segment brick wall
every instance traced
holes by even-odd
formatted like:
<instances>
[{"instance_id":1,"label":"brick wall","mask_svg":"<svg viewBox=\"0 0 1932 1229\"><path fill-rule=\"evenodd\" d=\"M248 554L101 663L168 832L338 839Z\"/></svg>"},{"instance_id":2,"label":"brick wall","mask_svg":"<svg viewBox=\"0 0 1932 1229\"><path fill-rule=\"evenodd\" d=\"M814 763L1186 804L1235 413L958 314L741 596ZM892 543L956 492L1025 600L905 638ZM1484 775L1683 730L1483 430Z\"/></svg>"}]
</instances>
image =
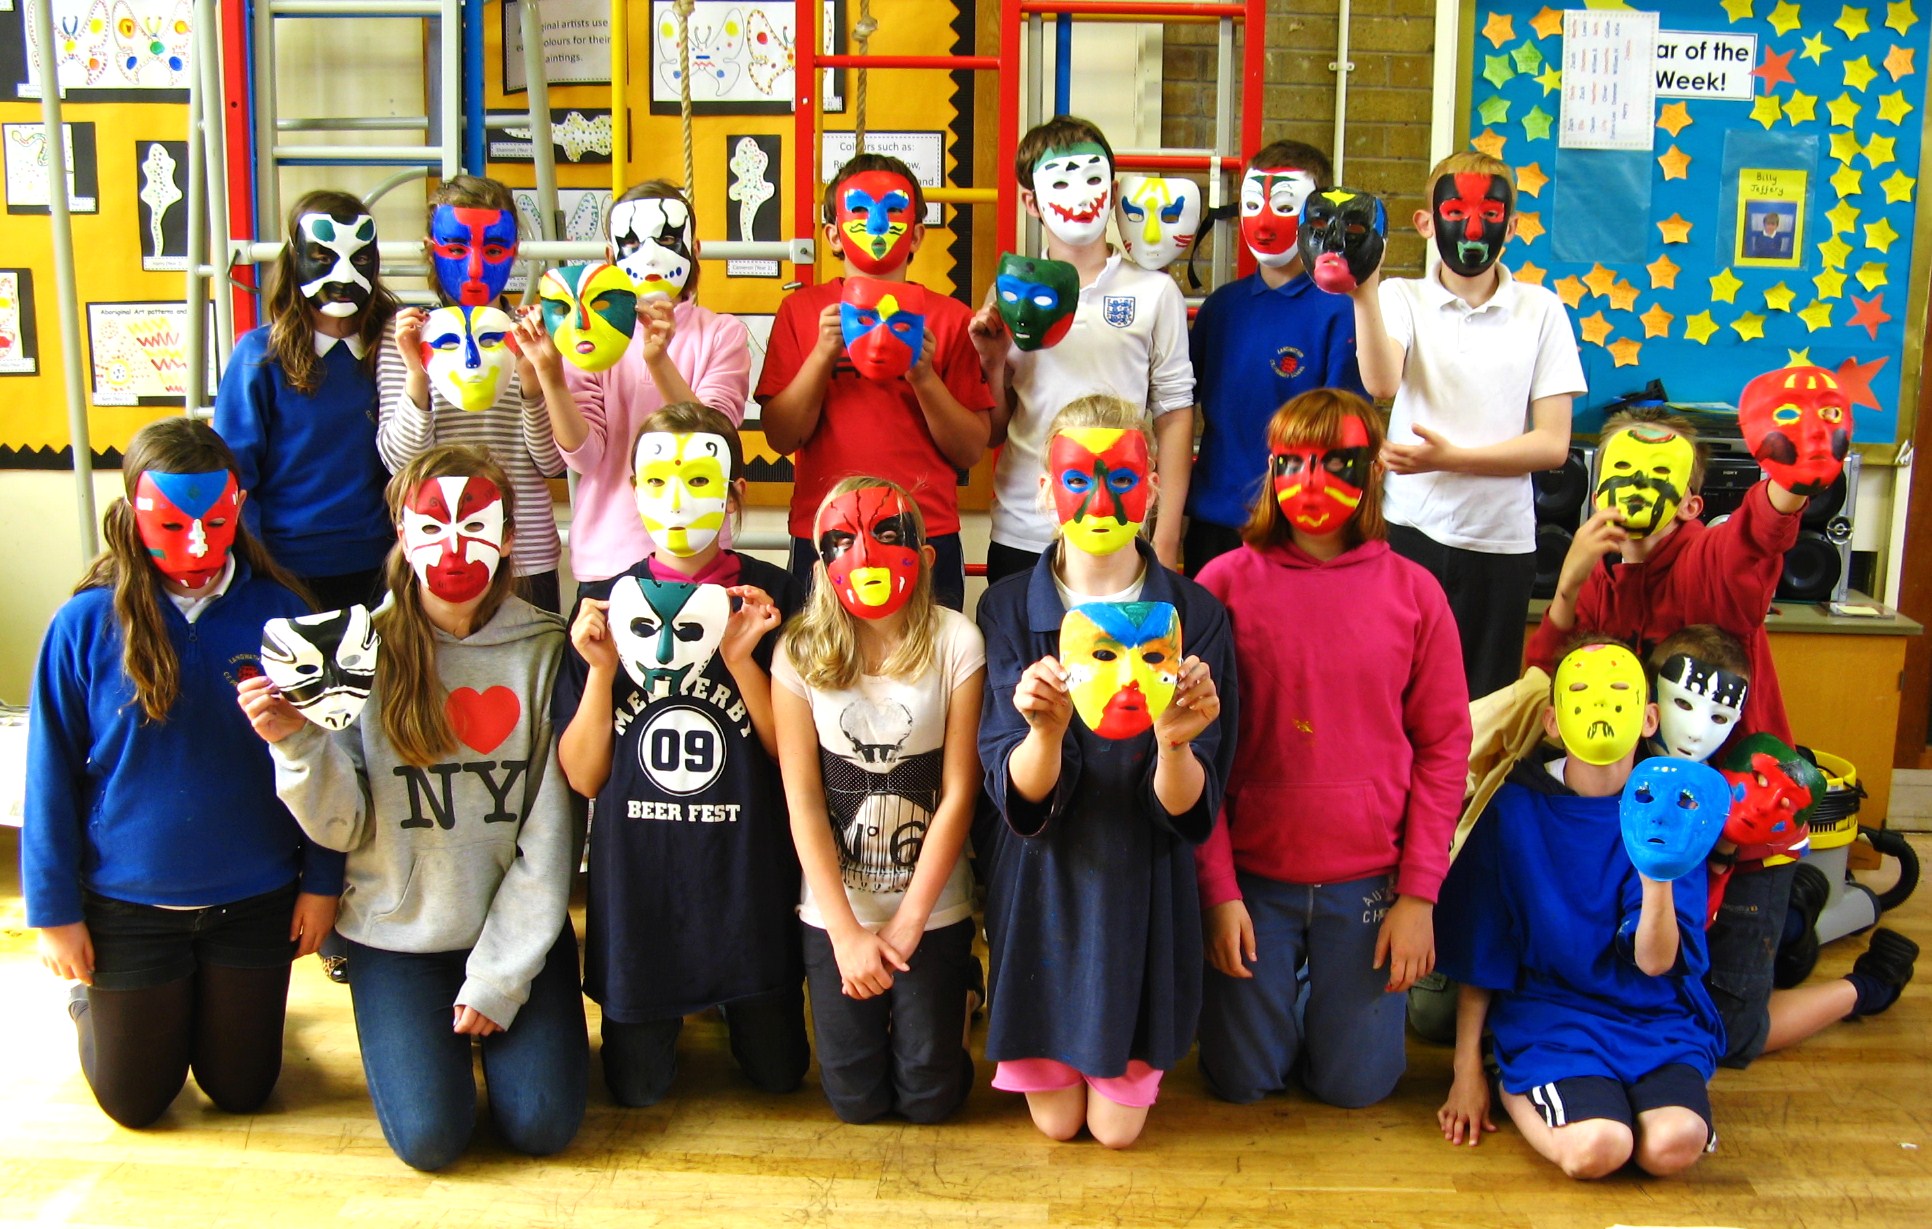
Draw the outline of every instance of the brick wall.
<instances>
[{"instance_id":1,"label":"brick wall","mask_svg":"<svg viewBox=\"0 0 1932 1229\"><path fill-rule=\"evenodd\" d=\"M1344 182L1382 197L1388 208L1391 231L1386 271L1411 277L1421 272L1425 247L1408 219L1423 205L1432 101L1434 0L1354 0L1349 53L1357 68L1349 79ZM1337 43L1337 6L1333 0L1269 0L1263 140L1296 139L1328 151L1333 141L1335 75L1328 70ZM1203 147L1211 142L1216 89L1215 26L1176 23L1167 27L1164 57L1163 140L1168 146ZM1237 48L1236 78L1227 85L1238 92L1240 59Z\"/></svg>"}]
</instances>

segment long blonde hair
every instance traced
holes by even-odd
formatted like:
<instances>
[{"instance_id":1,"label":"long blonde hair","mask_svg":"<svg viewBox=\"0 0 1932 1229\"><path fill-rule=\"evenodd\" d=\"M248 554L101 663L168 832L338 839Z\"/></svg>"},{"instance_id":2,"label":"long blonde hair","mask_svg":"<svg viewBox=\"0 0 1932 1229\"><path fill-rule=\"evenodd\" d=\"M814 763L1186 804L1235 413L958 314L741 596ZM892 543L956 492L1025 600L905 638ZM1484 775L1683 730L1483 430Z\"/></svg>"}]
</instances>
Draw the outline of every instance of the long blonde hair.
<instances>
[{"instance_id":1,"label":"long blonde hair","mask_svg":"<svg viewBox=\"0 0 1932 1229\"><path fill-rule=\"evenodd\" d=\"M786 653L803 682L817 690L844 690L857 685L865 670L858 638L859 619L840 604L821 558L813 567L814 582L805 607L791 619L785 630ZM904 635L880 668L881 675L905 681L916 679L932 668L935 658L935 634L939 620L929 565L924 554L926 535L923 517L915 501L903 488L885 479L860 476L843 479L826 494L813 518L815 527L834 498L859 489L883 489L898 493L918 537L918 577L904 610Z\"/></svg>"},{"instance_id":2,"label":"long blonde hair","mask_svg":"<svg viewBox=\"0 0 1932 1229\"><path fill-rule=\"evenodd\" d=\"M383 731L404 762L423 767L454 751L457 742L446 712L448 693L437 672L435 630L421 602L421 585L400 539L390 550L385 563L385 578L391 599L373 618L382 643L376 669ZM514 530L510 480L486 449L457 445L434 446L413 459L392 477L385 491L391 520L400 526L408 499L424 481L440 477L482 477L495 484L503 496L503 523L506 542ZM488 624L512 590L514 577L507 549L474 615L473 628Z\"/></svg>"},{"instance_id":3,"label":"long blonde hair","mask_svg":"<svg viewBox=\"0 0 1932 1229\"><path fill-rule=\"evenodd\" d=\"M166 473L203 473L216 470L237 471L237 461L226 444L207 424L184 417L170 417L148 424L135 434L124 456L122 468L125 495L109 505L102 522L105 549L90 564L74 593L93 588L112 588L115 616L122 634L122 666L133 685L145 722L164 722L180 691L179 661L162 619L161 602L165 600L161 579L140 536L130 500L143 474L151 470ZM246 563L255 575L278 582L312 605L312 599L300 582L281 568L243 525L238 525L230 554Z\"/></svg>"}]
</instances>

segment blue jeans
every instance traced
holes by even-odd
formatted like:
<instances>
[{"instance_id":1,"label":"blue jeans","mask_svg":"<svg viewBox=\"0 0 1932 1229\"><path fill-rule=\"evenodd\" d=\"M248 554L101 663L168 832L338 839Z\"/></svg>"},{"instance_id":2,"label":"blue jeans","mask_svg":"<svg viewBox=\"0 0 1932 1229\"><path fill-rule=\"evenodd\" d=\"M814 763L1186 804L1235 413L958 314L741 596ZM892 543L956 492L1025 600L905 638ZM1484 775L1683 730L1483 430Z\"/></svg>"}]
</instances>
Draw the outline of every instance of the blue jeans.
<instances>
[{"instance_id":1,"label":"blue jeans","mask_svg":"<svg viewBox=\"0 0 1932 1229\"><path fill-rule=\"evenodd\" d=\"M1394 900L1392 876L1378 876L1337 885L1292 885L1240 872L1238 882L1254 926L1257 960L1251 967L1253 979L1231 979L1210 967L1206 972L1200 1031L1200 1067L1212 1093L1226 1100L1245 1104L1286 1088L1292 1072L1314 1098L1336 1106L1359 1109L1388 1097L1406 1067L1404 1043L1405 995L1387 993L1388 970L1372 967L1382 918Z\"/></svg>"},{"instance_id":2,"label":"blue jeans","mask_svg":"<svg viewBox=\"0 0 1932 1229\"><path fill-rule=\"evenodd\" d=\"M350 942L352 1000L368 1088L384 1135L397 1156L415 1169L433 1171L452 1163L466 1150L477 1117L472 1037L452 1032L454 1002L464 980L469 950L420 954L388 951ZM480 1041L491 1116L501 1141L515 1151L539 1157L560 1151L573 1140L586 1110L589 1044L580 989L575 933L567 921L511 1026Z\"/></svg>"}]
</instances>

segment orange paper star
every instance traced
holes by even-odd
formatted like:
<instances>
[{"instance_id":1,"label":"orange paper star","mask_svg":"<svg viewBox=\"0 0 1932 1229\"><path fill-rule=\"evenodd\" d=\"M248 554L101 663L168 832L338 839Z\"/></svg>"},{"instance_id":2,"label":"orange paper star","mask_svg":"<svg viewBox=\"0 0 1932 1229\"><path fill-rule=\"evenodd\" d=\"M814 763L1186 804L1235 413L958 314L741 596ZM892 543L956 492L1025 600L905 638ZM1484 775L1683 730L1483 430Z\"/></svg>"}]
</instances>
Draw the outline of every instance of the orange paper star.
<instances>
[{"instance_id":1,"label":"orange paper star","mask_svg":"<svg viewBox=\"0 0 1932 1229\"><path fill-rule=\"evenodd\" d=\"M1591 294L1599 297L1608 295L1617 278L1615 273L1607 268L1599 262L1594 264L1590 272L1583 276L1581 280L1589 289Z\"/></svg>"},{"instance_id":2,"label":"orange paper star","mask_svg":"<svg viewBox=\"0 0 1932 1229\"><path fill-rule=\"evenodd\" d=\"M1623 338L1605 347L1614 358L1614 367L1633 366L1638 363L1643 342L1629 338Z\"/></svg>"},{"instance_id":3,"label":"orange paper star","mask_svg":"<svg viewBox=\"0 0 1932 1229\"><path fill-rule=\"evenodd\" d=\"M1693 223L1674 213L1671 218L1656 223L1665 244L1680 244L1688 242Z\"/></svg>"},{"instance_id":4,"label":"orange paper star","mask_svg":"<svg viewBox=\"0 0 1932 1229\"><path fill-rule=\"evenodd\" d=\"M1871 388L1871 380L1888 361L1890 356L1883 356L1869 363L1861 363L1854 357L1849 357L1836 369L1840 383L1852 407L1865 406L1874 409L1882 408Z\"/></svg>"},{"instance_id":5,"label":"orange paper star","mask_svg":"<svg viewBox=\"0 0 1932 1229\"><path fill-rule=\"evenodd\" d=\"M1681 268L1665 254L1646 267L1651 283L1651 289L1674 289L1676 277Z\"/></svg>"},{"instance_id":6,"label":"orange paper star","mask_svg":"<svg viewBox=\"0 0 1932 1229\"><path fill-rule=\"evenodd\" d=\"M1683 129L1691 125L1693 121L1688 111L1688 103L1683 100L1663 105L1655 126L1668 132L1673 139L1679 136Z\"/></svg>"},{"instance_id":7,"label":"orange paper star","mask_svg":"<svg viewBox=\"0 0 1932 1229\"><path fill-rule=\"evenodd\" d=\"M1515 173L1518 191L1522 194L1532 197L1540 197L1540 192L1550 179L1540 168L1540 163L1533 162L1517 169Z\"/></svg>"},{"instance_id":8,"label":"orange paper star","mask_svg":"<svg viewBox=\"0 0 1932 1229\"><path fill-rule=\"evenodd\" d=\"M1561 34L1563 27L1563 15L1561 11L1546 7L1529 20L1538 37L1551 37Z\"/></svg>"},{"instance_id":9,"label":"orange paper star","mask_svg":"<svg viewBox=\"0 0 1932 1229\"><path fill-rule=\"evenodd\" d=\"M1585 341L1602 347L1612 332L1612 325L1601 311L1579 321L1579 330Z\"/></svg>"},{"instance_id":10,"label":"orange paper star","mask_svg":"<svg viewBox=\"0 0 1932 1229\"><path fill-rule=\"evenodd\" d=\"M1514 39L1513 19L1510 15L1492 12L1480 33L1491 42L1493 46L1500 49L1504 44Z\"/></svg>"},{"instance_id":11,"label":"orange paper star","mask_svg":"<svg viewBox=\"0 0 1932 1229\"><path fill-rule=\"evenodd\" d=\"M1524 243L1531 243L1547 232L1540 220L1540 213L1534 212L1518 213L1517 237Z\"/></svg>"},{"instance_id":12,"label":"orange paper star","mask_svg":"<svg viewBox=\"0 0 1932 1229\"><path fill-rule=\"evenodd\" d=\"M1614 310L1633 311L1640 290L1631 283L1620 279L1610 289L1608 297Z\"/></svg>"},{"instance_id":13,"label":"orange paper star","mask_svg":"<svg viewBox=\"0 0 1932 1229\"><path fill-rule=\"evenodd\" d=\"M1664 180L1688 179L1688 168L1692 160L1691 156L1683 153L1674 143L1665 154L1658 157L1657 161L1662 169Z\"/></svg>"},{"instance_id":14,"label":"orange paper star","mask_svg":"<svg viewBox=\"0 0 1932 1229\"><path fill-rule=\"evenodd\" d=\"M1512 274L1515 280L1532 285L1544 286L1547 270L1526 260L1512 270Z\"/></svg>"},{"instance_id":15,"label":"orange paper star","mask_svg":"<svg viewBox=\"0 0 1932 1229\"><path fill-rule=\"evenodd\" d=\"M1586 291L1585 285L1574 275L1567 275L1554 283L1554 289L1562 302L1571 309L1578 309Z\"/></svg>"},{"instance_id":16,"label":"orange paper star","mask_svg":"<svg viewBox=\"0 0 1932 1229\"><path fill-rule=\"evenodd\" d=\"M1881 293L1868 300L1861 299L1854 295L1849 296L1856 306L1856 310L1847 325L1866 328L1871 339L1875 340L1878 327L1884 323L1892 321L1893 317L1883 310L1883 294Z\"/></svg>"},{"instance_id":17,"label":"orange paper star","mask_svg":"<svg viewBox=\"0 0 1932 1229\"><path fill-rule=\"evenodd\" d=\"M1750 73L1761 81L1761 93L1772 93L1778 84L1795 84L1795 79L1788 69L1796 49L1780 53L1773 52L1767 46L1762 64Z\"/></svg>"},{"instance_id":18,"label":"orange paper star","mask_svg":"<svg viewBox=\"0 0 1932 1229\"><path fill-rule=\"evenodd\" d=\"M1653 304L1639 319L1644 326L1646 338L1653 337L1668 337L1670 325L1676 319L1673 314L1665 310L1661 304Z\"/></svg>"},{"instance_id":19,"label":"orange paper star","mask_svg":"<svg viewBox=\"0 0 1932 1229\"><path fill-rule=\"evenodd\" d=\"M1895 82L1915 72L1914 61L1915 49L1894 45L1883 61L1883 66Z\"/></svg>"}]
</instances>

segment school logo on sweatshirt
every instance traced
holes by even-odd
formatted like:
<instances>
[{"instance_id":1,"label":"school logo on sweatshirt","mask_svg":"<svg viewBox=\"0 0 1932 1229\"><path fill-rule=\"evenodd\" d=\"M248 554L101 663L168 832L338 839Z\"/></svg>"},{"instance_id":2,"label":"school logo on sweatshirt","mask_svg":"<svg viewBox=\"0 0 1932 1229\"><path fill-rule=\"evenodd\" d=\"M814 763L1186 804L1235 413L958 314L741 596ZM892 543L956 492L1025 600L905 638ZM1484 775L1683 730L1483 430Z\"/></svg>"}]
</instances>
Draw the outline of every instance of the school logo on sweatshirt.
<instances>
[{"instance_id":1,"label":"school logo on sweatshirt","mask_svg":"<svg viewBox=\"0 0 1932 1229\"><path fill-rule=\"evenodd\" d=\"M1106 323L1117 328L1126 328L1131 326L1136 318L1137 300L1132 296L1103 296L1103 317Z\"/></svg>"},{"instance_id":2,"label":"school logo on sweatshirt","mask_svg":"<svg viewBox=\"0 0 1932 1229\"><path fill-rule=\"evenodd\" d=\"M1293 379L1305 370L1305 360L1303 351L1291 345L1283 345L1278 348L1273 365L1275 374L1282 378Z\"/></svg>"}]
</instances>

